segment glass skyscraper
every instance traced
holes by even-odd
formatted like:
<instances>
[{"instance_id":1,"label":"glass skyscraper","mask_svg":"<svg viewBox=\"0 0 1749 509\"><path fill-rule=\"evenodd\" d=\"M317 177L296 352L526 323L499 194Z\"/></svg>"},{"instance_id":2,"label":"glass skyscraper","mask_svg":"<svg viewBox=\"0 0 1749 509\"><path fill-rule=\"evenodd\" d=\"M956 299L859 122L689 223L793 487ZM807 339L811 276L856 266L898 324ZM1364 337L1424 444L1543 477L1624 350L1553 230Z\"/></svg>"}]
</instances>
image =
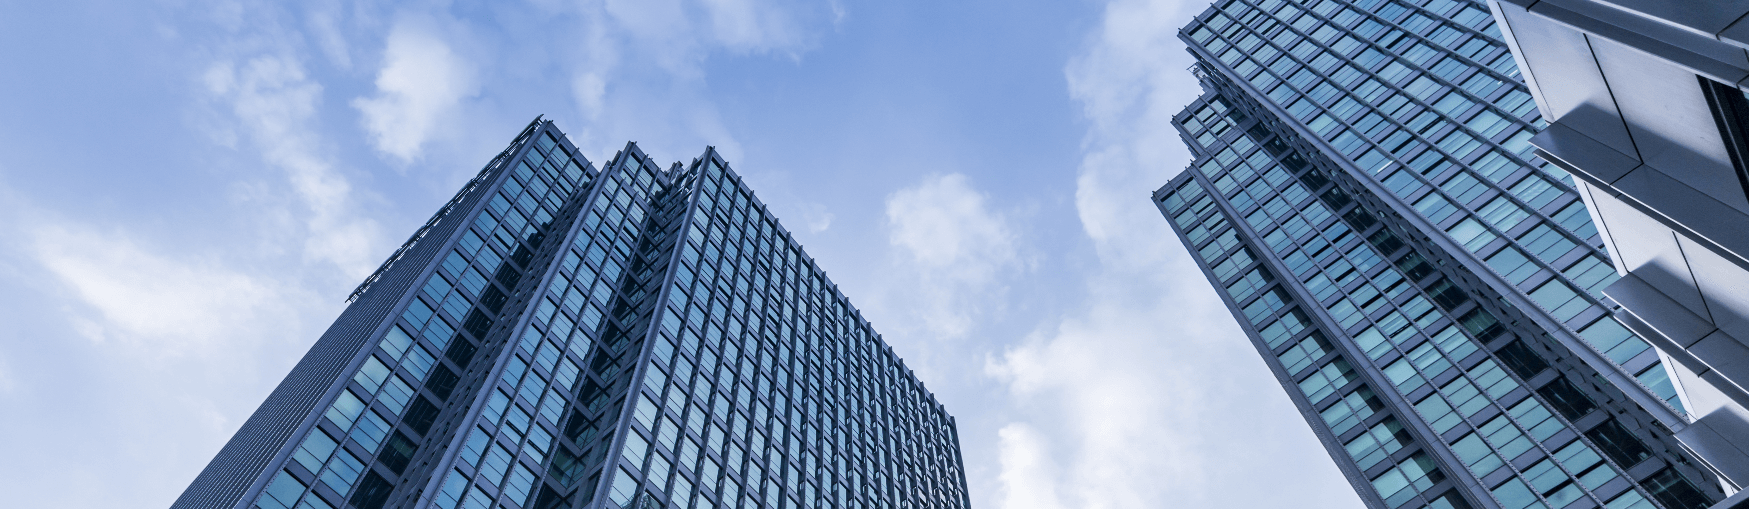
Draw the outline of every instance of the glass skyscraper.
<instances>
[{"instance_id":1,"label":"glass skyscraper","mask_svg":"<svg viewBox=\"0 0 1749 509\"><path fill-rule=\"evenodd\" d=\"M954 421L712 148L686 166L660 167L631 143L597 171L550 122L536 119L352 294L350 306L174 504L175 508L681 508L965 508L969 505Z\"/></svg>"},{"instance_id":2,"label":"glass skyscraper","mask_svg":"<svg viewBox=\"0 0 1749 509\"><path fill-rule=\"evenodd\" d=\"M1486 4L1453 0L1228 0L1215 4L1179 33L1199 62L1193 67L1206 93L1173 120L1196 159L1153 197L1341 469L1369 507L1580 508L1705 508L1725 496L1719 477L1687 452L1668 429L1689 419L1661 354L1609 315L1615 304L1600 292L1618 277L1569 174L1535 159L1529 140L1543 123Z\"/></svg>"},{"instance_id":3,"label":"glass skyscraper","mask_svg":"<svg viewBox=\"0 0 1749 509\"><path fill-rule=\"evenodd\" d=\"M1540 157L1573 174L1621 278L1602 291L1621 306L1613 316L1655 346L1665 356L1693 422L1671 427L1676 436L1728 482L1740 487L1749 483L1749 291L1749 167L1749 99L1741 85L1749 70L1744 51L1749 4L1738 2L1638 2L1626 0L1591 0L1554 7L1527 0L1489 1L1512 51L1523 64L1526 82L1550 125L1531 139ZM1749 493L1740 492L1727 502L1749 504Z\"/></svg>"}]
</instances>

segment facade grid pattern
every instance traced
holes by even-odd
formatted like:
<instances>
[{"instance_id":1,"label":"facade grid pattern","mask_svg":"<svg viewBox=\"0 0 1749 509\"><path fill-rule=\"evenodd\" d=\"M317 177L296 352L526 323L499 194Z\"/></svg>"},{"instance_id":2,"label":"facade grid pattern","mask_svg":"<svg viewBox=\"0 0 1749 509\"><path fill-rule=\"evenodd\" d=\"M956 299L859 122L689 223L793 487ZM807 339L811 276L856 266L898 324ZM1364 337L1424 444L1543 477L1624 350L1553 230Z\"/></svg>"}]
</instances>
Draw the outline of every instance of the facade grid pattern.
<instances>
[{"instance_id":1,"label":"facade grid pattern","mask_svg":"<svg viewBox=\"0 0 1749 509\"><path fill-rule=\"evenodd\" d=\"M284 452L256 475L264 481L241 498L249 507L310 509L404 507L470 508L699 508L882 507L961 508L969 506L953 420L713 149L687 167L660 168L631 143L597 172L550 123L538 121L462 192L475 198L453 201L361 286L354 308L394 289L383 284L423 263L417 284L405 282L396 308L333 384L325 403L305 418L314 424L280 447Z\"/></svg>"},{"instance_id":2,"label":"facade grid pattern","mask_svg":"<svg viewBox=\"0 0 1749 509\"><path fill-rule=\"evenodd\" d=\"M1155 200L1285 385L1357 491L1373 507L1703 507L1720 496L1707 473L1695 468L1658 420L1682 418L1680 402L1656 351L1608 316L1611 303L1600 294L1616 275L1568 174L1533 159L1529 138L1543 125L1485 5L1466 1L1316 0L1306 2L1229 0L1209 8L1179 34L1200 62L1193 68L1208 93L1173 120L1197 158L1188 170L1156 193Z\"/></svg>"},{"instance_id":3,"label":"facade grid pattern","mask_svg":"<svg viewBox=\"0 0 1749 509\"><path fill-rule=\"evenodd\" d=\"M1160 206L1226 296L1273 366L1317 418L1313 423L1342 464L1365 480L1362 499L1387 507L1469 507L1453 488L1466 483L1445 481L1453 472L1472 477L1502 507L1564 507L1581 499L1610 507L1652 507L1621 472L1651 454L1643 444L1610 442L1604 447L1572 423L1600 417L1597 404L1519 340L1440 271L1291 148L1274 155L1244 134L1230 141L1253 156L1209 176L1196 166L1161 193ZM1224 199L1215 182L1237 174L1242 185ZM1267 221L1239 215L1251 209L1266 211ZM1208 106L1225 109L1224 100L1210 98Z\"/></svg>"}]
</instances>

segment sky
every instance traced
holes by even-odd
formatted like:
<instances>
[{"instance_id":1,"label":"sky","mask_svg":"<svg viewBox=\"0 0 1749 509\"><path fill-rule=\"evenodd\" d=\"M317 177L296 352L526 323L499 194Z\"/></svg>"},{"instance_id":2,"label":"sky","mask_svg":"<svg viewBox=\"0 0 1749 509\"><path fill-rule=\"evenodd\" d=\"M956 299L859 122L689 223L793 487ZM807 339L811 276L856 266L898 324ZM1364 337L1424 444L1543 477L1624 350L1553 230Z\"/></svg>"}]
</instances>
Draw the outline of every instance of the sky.
<instances>
[{"instance_id":1,"label":"sky","mask_svg":"<svg viewBox=\"0 0 1749 509\"><path fill-rule=\"evenodd\" d=\"M688 161L715 145L956 419L973 507L1004 509L1211 507L1357 508L1361 504L1148 197L1190 161L1168 119L1199 93L1177 31L1205 1L510 0L441 2L164 0L0 2L0 218L0 381L1 489L13 507L168 507L340 312L347 294L537 114L553 120L597 164L631 140L659 160Z\"/></svg>"}]
</instances>

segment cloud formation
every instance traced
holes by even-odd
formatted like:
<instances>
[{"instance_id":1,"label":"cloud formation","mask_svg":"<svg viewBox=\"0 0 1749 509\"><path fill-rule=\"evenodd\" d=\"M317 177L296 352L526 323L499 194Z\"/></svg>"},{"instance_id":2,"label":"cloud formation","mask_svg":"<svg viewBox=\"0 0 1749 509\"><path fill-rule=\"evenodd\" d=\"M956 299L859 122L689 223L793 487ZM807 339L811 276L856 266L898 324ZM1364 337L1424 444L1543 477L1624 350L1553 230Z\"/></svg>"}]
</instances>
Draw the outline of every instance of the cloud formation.
<instances>
[{"instance_id":1,"label":"cloud formation","mask_svg":"<svg viewBox=\"0 0 1749 509\"><path fill-rule=\"evenodd\" d=\"M269 165L281 169L301 208L296 215L303 218L304 259L329 263L351 278L362 278L376 266L374 244L380 232L376 221L358 215L352 185L323 152L323 142L313 126L323 87L307 76L300 60L287 53L264 53L240 59L220 61L211 65L202 77L208 92L232 113L232 119Z\"/></svg>"},{"instance_id":2,"label":"cloud formation","mask_svg":"<svg viewBox=\"0 0 1749 509\"><path fill-rule=\"evenodd\" d=\"M1226 309L1147 197L1190 160L1168 120L1198 93L1176 31L1204 3L1143 0L1112 0L1105 5L1100 23L1065 69L1070 91L1088 125L1074 200L1083 230L1093 245L1099 264L1085 280L1089 297L1084 308L988 360L985 371L1003 383L1017 412L1002 430L997 498L1005 509L1200 507L1351 507L1359 504ZM1235 489L1268 484L1271 490Z\"/></svg>"},{"instance_id":3,"label":"cloud formation","mask_svg":"<svg viewBox=\"0 0 1749 509\"><path fill-rule=\"evenodd\" d=\"M1022 265L1016 233L1005 216L990 206L986 195L973 188L968 177L958 173L926 176L918 185L898 190L887 197L885 207L889 242L902 259L899 273L913 275L918 279L905 285L904 298L910 301L909 312L920 314L925 329L938 338L962 337L970 328L974 317L992 302L1001 302L998 276Z\"/></svg>"},{"instance_id":4,"label":"cloud formation","mask_svg":"<svg viewBox=\"0 0 1749 509\"><path fill-rule=\"evenodd\" d=\"M281 302L273 284L229 269L210 259L182 256L175 259L145 250L118 232L104 232L72 225L52 224L41 227L31 235L31 251L39 262L78 296L97 315L81 317L77 323L87 337L98 342L119 341L165 355L177 355L201 350L228 335L257 324L263 307Z\"/></svg>"},{"instance_id":5,"label":"cloud formation","mask_svg":"<svg viewBox=\"0 0 1749 509\"><path fill-rule=\"evenodd\" d=\"M361 122L370 135L375 148L406 163L418 159L422 154L422 147L443 125L454 123L448 116L462 101L479 93L476 72L471 63L451 49L445 37L429 22L414 17L397 21L388 35L382 66L375 80L376 96L354 99L351 104L361 113Z\"/></svg>"}]
</instances>

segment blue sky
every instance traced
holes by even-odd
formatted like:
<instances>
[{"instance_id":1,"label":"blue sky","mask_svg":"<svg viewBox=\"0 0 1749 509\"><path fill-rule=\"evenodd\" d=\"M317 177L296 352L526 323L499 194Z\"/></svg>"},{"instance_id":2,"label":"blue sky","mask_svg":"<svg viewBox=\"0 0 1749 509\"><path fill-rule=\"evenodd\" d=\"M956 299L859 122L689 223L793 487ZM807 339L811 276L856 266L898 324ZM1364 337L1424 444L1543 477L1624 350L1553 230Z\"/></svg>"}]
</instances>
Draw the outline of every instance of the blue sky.
<instances>
[{"instance_id":1,"label":"blue sky","mask_svg":"<svg viewBox=\"0 0 1749 509\"><path fill-rule=\"evenodd\" d=\"M348 292L536 114L546 114L597 162L631 139L660 160L687 160L716 145L957 418L973 502L979 508L1356 507L1357 500L1147 197L1189 160L1168 119L1198 93L1175 29L1207 3L1133 0L1046 2L957 1L621 0L397 3L164 0L121 2L0 0L0 215L0 320L0 403L7 461L0 463L0 487L16 507L163 507L173 500L341 310Z\"/></svg>"}]
</instances>

